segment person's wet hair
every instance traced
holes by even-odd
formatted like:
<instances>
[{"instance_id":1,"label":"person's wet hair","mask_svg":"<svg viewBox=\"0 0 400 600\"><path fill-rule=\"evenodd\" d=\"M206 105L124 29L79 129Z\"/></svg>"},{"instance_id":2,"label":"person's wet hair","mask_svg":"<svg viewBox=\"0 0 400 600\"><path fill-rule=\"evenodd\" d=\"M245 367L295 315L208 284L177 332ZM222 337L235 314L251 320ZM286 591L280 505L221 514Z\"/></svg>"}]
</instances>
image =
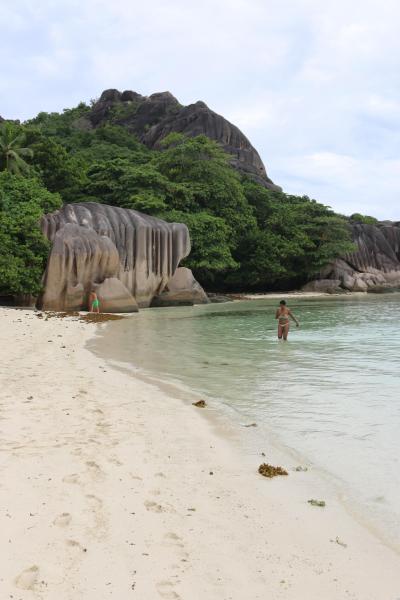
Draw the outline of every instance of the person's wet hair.
<instances>
[{"instance_id":1,"label":"person's wet hair","mask_svg":"<svg viewBox=\"0 0 400 600\"><path fill-rule=\"evenodd\" d=\"M286 305L286 301L285 300L281 300L280 303L280 305Z\"/></svg>"}]
</instances>

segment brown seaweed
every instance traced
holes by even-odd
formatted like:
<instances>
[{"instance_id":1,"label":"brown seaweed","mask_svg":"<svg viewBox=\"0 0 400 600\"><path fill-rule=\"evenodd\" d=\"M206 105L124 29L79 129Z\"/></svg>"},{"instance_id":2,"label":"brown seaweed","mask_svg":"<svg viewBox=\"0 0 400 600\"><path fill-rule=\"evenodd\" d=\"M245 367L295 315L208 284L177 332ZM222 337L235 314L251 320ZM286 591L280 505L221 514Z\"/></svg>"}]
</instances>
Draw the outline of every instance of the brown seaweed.
<instances>
[{"instance_id":1,"label":"brown seaweed","mask_svg":"<svg viewBox=\"0 0 400 600\"><path fill-rule=\"evenodd\" d=\"M263 463L259 466L258 471L262 476L270 478L280 475L288 475L288 472L286 470L279 466L276 467L266 463Z\"/></svg>"},{"instance_id":2,"label":"brown seaweed","mask_svg":"<svg viewBox=\"0 0 400 600\"><path fill-rule=\"evenodd\" d=\"M204 400L200 400L196 402L191 403L193 404L191 405L201 408L203 408L207 406L206 402Z\"/></svg>"}]
</instances>

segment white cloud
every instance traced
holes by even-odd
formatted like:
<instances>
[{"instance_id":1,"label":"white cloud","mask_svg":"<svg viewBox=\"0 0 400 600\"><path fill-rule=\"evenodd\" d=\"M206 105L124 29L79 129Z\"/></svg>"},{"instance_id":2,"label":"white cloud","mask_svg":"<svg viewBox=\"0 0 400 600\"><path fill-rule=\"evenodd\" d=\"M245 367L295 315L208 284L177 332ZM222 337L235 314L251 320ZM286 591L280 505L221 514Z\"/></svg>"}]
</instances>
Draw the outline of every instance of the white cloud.
<instances>
[{"instance_id":1,"label":"white cloud","mask_svg":"<svg viewBox=\"0 0 400 600\"><path fill-rule=\"evenodd\" d=\"M2 66L0 115L27 118L42 110L57 110L97 96L106 88L134 89L144 94L168 89L185 104L201 99L240 127L258 149L272 178L290 192L307 193L343 211L347 205L355 210L400 218L397 175L399 151L400 85L400 39L398 32L400 5L397 0L337 0L334 4L315 0L222 0L153 0L150 4L139 0L44 0L34 3L29 0L14 0L12 5L0 5L0 52L7 57Z\"/></svg>"}]
</instances>

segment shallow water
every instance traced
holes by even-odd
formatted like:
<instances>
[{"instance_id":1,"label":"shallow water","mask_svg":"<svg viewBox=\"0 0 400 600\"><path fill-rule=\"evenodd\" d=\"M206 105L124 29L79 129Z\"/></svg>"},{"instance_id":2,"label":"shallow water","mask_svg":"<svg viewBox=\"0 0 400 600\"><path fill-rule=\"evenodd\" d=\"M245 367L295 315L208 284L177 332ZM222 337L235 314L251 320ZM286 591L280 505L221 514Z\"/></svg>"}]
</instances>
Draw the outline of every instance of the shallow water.
<instances>
[{"instance_id":1,"label":"shallow water","mask_svg":"<svg viewBox=\"0 0 400 600\"><path fill-rule=\"evenodd\" d=\"M274 315L278 300L260 300L194 307L144 310L130 319L113 323L108 329L101 344L113 349L113 358L130 364L161 379L174 380L213 399L244 422L255 421L282 445L299 453L315 468L324 472L335 485L345 503L396 547L400 539L400 466L399 462L400 432L400 294L389 294L382 296L294 299L289 304L301 323L299 330L292 326L288 342L277 342Z\"/></svg>"}]
</instances>

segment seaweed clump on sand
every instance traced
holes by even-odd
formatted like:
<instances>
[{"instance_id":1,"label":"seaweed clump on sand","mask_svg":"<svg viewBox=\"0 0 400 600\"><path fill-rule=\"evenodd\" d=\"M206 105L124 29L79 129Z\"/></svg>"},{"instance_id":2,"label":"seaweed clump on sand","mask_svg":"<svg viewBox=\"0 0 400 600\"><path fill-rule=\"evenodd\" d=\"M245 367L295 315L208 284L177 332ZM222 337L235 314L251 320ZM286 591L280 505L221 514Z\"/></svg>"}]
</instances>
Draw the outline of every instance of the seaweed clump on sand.
<instances>
[{"instance_id":1,"label":"seaweed clump on sand","mask_svg":"<svg viewBox=\"0 0 400 600\"><path fill-rule=\"evenodd\" d=\"M286 470L279 466L277 467L270 465L266 463L263 463L259 466L258 471L262 476L270 478L280 475L288 475L288 472Z\"/></svg>"},{"instance_id":2,"label":"seaweed clump on sand","mask_svg":"<svg viewBox=\"0 0 400 600\"><path fill-rule=\"evenodd\" d=\"M119 320L124 318L123 316L107 313L88 313L84 315L81 315L79 320L84 322L91 323L101 323L113 320Z\"/></svg>"},{"instance_id":3,"label":"seaweed clump on sand","mask_svg":"<svg viewBox=\"0 0 400 600\"><path fill-rule=\"evenodd\" d=\"M310 499L309 501L308 499L308 503L312 505L312 506L325 507L326 505L325 501L323 500Z\"/></svg>"},{"instance_id":4,"label":"seaweed clump on sand","mask_svg":"<svg viewBox=\"0 0 400 600\"><path fill-rule=\"evenodd\" d=\"M205 408L207 405L205 401L204 400L200 400L196 402L193 402L192 404L193 406L201 408Z\"/></svg>"},{"instance_id":5,"label":"seaweed clump on sand","mask_svg":"<svg viewBox=\"0 0 400 600\"><path fill-rule=\"evenodd\" d=\"M37 313L37 317L41 318L45 317L45 321L51 318L56 318L60 319L67 318L78 318L78 320L88 323L101 323L113 320L118 320L124 318L124 316L107 313L92 313L82 314L77 311L67 311L61 312L48 311L41 313Z\"/></svg>"},{"instance_id":6,"label":"seaweed clump on sand","mask_svg":"<svg viewBox=\"0 0 400 600\"><path fill-rule=\"evenodd\" d=\"M44 316L45 320L47 320L51 318L58 318L60 319L68 317L79 317L80 313L77 311L58 312L52 311L46 311L44 312L39 312L35 314L39 318L43 318Z\"/></svg>"}]
</instances>

